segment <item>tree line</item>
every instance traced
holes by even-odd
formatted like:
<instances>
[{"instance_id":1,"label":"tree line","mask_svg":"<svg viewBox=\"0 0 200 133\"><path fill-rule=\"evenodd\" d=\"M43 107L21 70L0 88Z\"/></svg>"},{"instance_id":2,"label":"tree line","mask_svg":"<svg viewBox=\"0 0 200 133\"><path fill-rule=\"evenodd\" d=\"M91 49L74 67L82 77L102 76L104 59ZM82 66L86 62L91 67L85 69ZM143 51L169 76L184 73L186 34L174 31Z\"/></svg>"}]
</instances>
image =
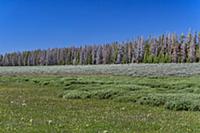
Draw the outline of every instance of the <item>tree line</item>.
<instances>
[{"instance_id":1,"label":"tree line","mask_svg":"<svg viewBox=\"0 0 200 133\"><path fill-rule=\"evenodd\" d=\"M3 55L0 55L0 66L25 66L48 65L76 65L99 64L117 64L140 63L187 63L200 62L200 34L190 32L186 35L182 34L178 35L174 33L168 34L164 34L158 37L149 37L145 40L142 36L134 40L122 42L114 42L109 44L99 45L89 45L77 47L61 48L56 48L44 50L38 49L39 50L27 51L19 52L7 53Z\"/></svg>"}]
</instances>

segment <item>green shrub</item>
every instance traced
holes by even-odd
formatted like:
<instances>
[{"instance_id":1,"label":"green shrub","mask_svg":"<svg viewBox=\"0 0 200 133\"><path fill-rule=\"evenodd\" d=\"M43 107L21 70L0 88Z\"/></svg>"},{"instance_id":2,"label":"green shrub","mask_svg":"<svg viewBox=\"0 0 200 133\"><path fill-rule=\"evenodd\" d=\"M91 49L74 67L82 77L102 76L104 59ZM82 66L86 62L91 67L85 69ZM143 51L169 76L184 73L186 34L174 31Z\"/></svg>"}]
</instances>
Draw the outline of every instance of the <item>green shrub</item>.
<instances>
[{"instance_id":1,"label":"green shrub","mask_svg":"<svg viewBox=\"0 0 200 133\"><path fill-rule=\"evenodd\" d=\"M23 80L27 82L31 80L27 78L25 78L25 79Z\"/></svg>"},{"instance_id":2,"label":"green shrub","mask_svg":"<svg viewBox=\"0 0 200 133\"><path fill-rule=\"evenodd\" d=\"M43 84L41 85L45 86L50 84L50 82L49 81L45 81L41 83Z\"/></svg>"},{"instance_id":3,"label":"green shrub","mask_svg":"<svg viewBox=\"0 0 200 133\"><path fill-rule=\"evenodd\" d=\"M192 111L200 111L200 103L199 102L195 102L191 104L190 109Z\"/></svg>"},{"instance_id":4,"label":"green shrub","mask_svg":"<svg viewBox=\"0 0 200 133\"><path fill-rule=\"evenodd\" d=\"M166 102L166 104L164 106L165 108L171 110L180 111L184 110L185 111L191 110L191 102L189 101L182 100L179 100L175 101L170 101Z\"/></svg>"},{"instance_id":5,"label":"green shrub","mask_svg":"<svg viewBox=\"0 0 200 133\"><path fill-rule=\"evenodd\" d=\"M33 82L36 84L40 83L40 81L36 79L33 79Z\"/></svg>"},{"instance_id":6,"label":"green shrub","mask_svg":"<svg viewBox=\"0 0 200 133\"><path fill-rule=\"evenodd\" d=\"M83 99L90 98L90 93L85 91L73 90L69 90L68 92L67 90L63 96L63 98L70 99Z\"/></svg>"},{"instance_id":7,"label":"green shrub","mask_svg":"<svg viewBox=\"0 0 200 133\"><path fill-rule=\"evenodd\" d=\"M113 89L107 89L109 90L105 89L104 90L100 90L93 92L93 96L98 98L99 99L111 99L115 96L119 96L120 95L120 91Z\"/></svg>"},{"instance_id":8,"label":"green shrub","mask_svg":"<svg viewBox=\"0 0 200 133\"><path fill-rule=\"evenodd\" d=\"M165 98L161 96L157 96L149 95L150 96L145 96L140 98L140 99L137 100L137 103L144 105L145 105L160 106L165 104L166 100L165 102L166 99Z\"/></svg>"}]
</instances>

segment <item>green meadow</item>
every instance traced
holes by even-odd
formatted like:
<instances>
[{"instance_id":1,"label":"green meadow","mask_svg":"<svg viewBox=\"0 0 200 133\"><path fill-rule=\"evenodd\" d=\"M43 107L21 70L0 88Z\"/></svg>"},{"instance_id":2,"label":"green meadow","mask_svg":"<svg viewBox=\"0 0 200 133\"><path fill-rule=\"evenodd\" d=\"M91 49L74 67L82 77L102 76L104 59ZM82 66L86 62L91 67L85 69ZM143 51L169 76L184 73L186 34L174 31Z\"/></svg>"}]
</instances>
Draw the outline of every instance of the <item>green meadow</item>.
<instances>
[{"instance_id":1,"label":"green meadow","mask_svg":"<svg viewBox=\"0 0 200 133\"><path fill-rule=\"evenodd\" d=\"M106 75L74 75L69 75L62 76L50 75L44 75L32 76L28 75L24 76L0 76L0 132L15 132L19 133L26 132L57 132L70 133L74 132L81 133L129 133L179 133L200 132L200 80L200 76L188 76L145 77L118 76Z\"/></svg>"}]
</instances>

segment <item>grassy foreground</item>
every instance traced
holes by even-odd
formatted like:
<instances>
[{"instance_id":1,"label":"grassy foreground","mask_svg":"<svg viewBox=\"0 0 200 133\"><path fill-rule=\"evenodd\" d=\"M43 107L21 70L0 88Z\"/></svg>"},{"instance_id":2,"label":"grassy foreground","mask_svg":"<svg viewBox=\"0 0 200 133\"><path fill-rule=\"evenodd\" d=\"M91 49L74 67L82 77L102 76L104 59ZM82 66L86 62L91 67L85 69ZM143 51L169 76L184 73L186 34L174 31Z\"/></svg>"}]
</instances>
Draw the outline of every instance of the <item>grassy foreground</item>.
<instances>
[{"instance_id":1,"label":"grassy foreground","mask_svg":"<svg viewBox=\"0 0 200 133\"><path fill-rule=\"evenodd\" d=\"M92 133L96 132L103 133L111 132L136 133L153 133L157 132L164 133L175 133L200 132L200 114L198 111L199 103L198 105L200 89L199 76L187 77L171 77L155 78L115 76L45 76L41 77L28 76L24 77L0 77L0 132L55 132L72 133L70 132ZM175 111L177 110L188 110L186 111Z\"/></svg>"}]
</instances>

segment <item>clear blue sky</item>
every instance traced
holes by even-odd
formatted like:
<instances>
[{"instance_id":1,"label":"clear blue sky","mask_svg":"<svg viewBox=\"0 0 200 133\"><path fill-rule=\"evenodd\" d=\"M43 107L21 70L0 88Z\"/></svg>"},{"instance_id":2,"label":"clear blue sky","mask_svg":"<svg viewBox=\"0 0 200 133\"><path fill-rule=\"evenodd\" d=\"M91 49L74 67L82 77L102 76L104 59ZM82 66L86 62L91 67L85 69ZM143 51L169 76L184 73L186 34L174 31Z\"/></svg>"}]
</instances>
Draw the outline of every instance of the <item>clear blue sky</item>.
<instances>
[{"instance_id":1,"label":"clear blue sky","mask_svg":"<svg viewBox=\"0 0 200 133\"><path fill-rule=\"evenodd\" d=\"M74 45L78 46L86 44L97 44L101 43L131 39L140 35L156 35L168 32L175 32L179 33L183 32L187 32L189 28L200 32L200 0L0 0L0 53L15 51L29 50L34 49L41 48L66 47Z\"/></svg>"}]
</instances>

